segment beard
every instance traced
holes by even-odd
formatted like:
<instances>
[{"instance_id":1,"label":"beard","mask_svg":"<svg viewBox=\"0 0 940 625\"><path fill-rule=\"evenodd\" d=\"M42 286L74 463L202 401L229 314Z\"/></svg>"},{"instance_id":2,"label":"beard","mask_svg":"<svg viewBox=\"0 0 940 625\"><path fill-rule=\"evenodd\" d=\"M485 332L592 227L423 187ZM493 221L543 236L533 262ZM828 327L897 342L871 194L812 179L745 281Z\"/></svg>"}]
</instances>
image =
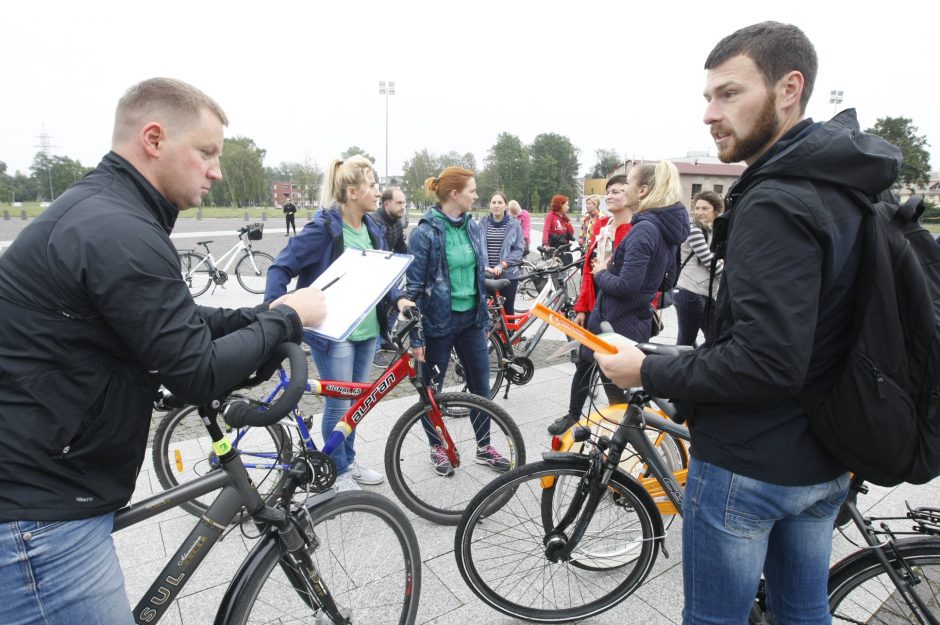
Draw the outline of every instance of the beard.
<instances>
[{"instance_id":1,"label":"beard","mask_svg":"<svg viewBox=\"0 0 940 625\"><path fill-rule=\"evenodd\" d=\"M775 95L772 91L766 100L755 122L754 127L748 135L740 138L732 131L733 141L718 151L718 158L725 163L734 163L747 160L765 148L774 139L780 128L780 123L776 115L775 104Z\"/></svg>"}]
</instances>

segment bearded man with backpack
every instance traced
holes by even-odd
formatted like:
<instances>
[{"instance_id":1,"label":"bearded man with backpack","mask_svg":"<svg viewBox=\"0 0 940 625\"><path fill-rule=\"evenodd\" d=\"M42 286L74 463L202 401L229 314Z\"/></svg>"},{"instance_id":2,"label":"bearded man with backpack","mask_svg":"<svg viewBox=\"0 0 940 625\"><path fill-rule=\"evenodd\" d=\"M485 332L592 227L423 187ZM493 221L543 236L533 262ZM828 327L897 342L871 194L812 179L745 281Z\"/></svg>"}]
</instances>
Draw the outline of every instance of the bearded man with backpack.
<instances>
[{"instance_id":1,"label":"bearded man with backpack","mask_svg":"<svg viewBox=\"0 0 940 625\"><path fill-rule=\"evenodd\" d=\"M615 356L595 356L603 371L621 387L642 386L653 395L676 399L688 419L694 441L683 508L684 623L745 623L763 571L767 595L778 622L828 623L827 578L833 521L850 484L846 466L832 455L811 429L811 420L798 396L825 392L840 375L853 339L852 326L865 215L857 197L872 197L893 184L902 158L898 149L881 139L860 132L854 111L847 109L825 124L804 117L817 71L816 52L805 34L793 25L765 22L743 28L720 41L706 60L705 116L723 162L745 161L748 167L726 197L726 213L715 221L714 252L727 261L718 292L715 339L684 356L646 356L635 348L621 348Z\"/></svg>"}]
</instances>

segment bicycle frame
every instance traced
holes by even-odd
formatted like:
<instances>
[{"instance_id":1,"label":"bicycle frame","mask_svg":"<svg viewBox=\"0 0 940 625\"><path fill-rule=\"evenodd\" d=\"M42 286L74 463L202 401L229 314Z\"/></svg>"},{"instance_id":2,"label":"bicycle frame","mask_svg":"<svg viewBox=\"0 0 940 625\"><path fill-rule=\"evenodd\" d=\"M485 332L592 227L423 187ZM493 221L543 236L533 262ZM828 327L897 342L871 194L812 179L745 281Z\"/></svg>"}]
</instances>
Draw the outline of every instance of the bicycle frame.
<instances>
[{"instance_id":1,"label":"bicycle frame","mask_svg":"<svg viewBox=\"0 0 940 625\"><path fill-rule=\"evenodd\" d=\"M115 513L113 532L119 531L218 489L222 489L205 514L199 520L133 610L136 623L154 623L160 620L166 610L177 598L185 585L237 515L243 506L276 525L291 524L286 513L280 518L273 518L269 513L274 508L266 508L264 502L252 484L240 457L236 454L222 457L221 471L215 471L123 508ZM315 505L335 497L336 491L330 490L314 497L309 503ZM226 608L224 604L219 607L220 612Z\"/></svg>"},{"instance_id":2,"label":"bicycle frame","mask_svg":"<svg viewBox=\"0 0 940 625\"><path fill-rule=\"evenodd\" d=\"M205 245L207 253L203 262L207 262L210 268L215 269L221 269L221 271L228 272L234 261L239 257L238 252L244 250L250 249L250 244L246 244L242 237L244 235L239 235L239 241L230 249L217 259L212 254L207 245ZM193 270L197 269L202 263L199 263ZM221 265L224 261L224 266Z\"/></svg>"}]
</instances>

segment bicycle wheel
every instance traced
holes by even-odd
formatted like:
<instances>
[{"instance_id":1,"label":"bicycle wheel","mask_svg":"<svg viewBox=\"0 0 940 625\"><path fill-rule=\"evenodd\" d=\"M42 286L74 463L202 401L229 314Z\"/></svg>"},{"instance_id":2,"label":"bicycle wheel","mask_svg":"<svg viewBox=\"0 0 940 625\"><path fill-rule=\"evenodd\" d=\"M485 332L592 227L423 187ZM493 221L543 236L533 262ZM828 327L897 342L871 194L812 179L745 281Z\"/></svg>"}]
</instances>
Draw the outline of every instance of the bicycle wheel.
<instances>
[{"instance_id":1,"label":"bicycle wheel","mask_svg":"<svg viewBox=\"0 0 940 625\"><path fill-rule=\"evenodd\" d=\"M873 553L863 552L852 555L838 563L830 570L829 583L829 604L834 623L919 623L917 617L910 609ZM908 590L923 600L934 619L940 619L940 541L936 538L910 538L896 541L897 550L904 562L920 580ZM889 563L897 564L899 560L892 554L888 554Z\"/></svg>"},{"instance_id":2,"label":"bicycle wheel","mask_svg":"<svg viewBox=\"0 0 940 625\"><path fill-rule=\"evenodd\" d=\"M518 285L517 292L529 299L533 299L537 297L547 280L545 277L534 277L529 279L520 281ZM527 275L537 270L536 266L531 261L523 261L520 266L519 271L520 275Z\"/></svg>"},{"instance_id":3,"label":"bicycle wheel","mask_svg":"<svg viewBox=\"0 0 940 625\"><path fill-rule=\"evenodd\" d=\"M385 450L385 467L390 486L403 504L419 516L436 523L447 525L455 525L472 497L498 473L523 465L525 461L525 449L522 435L511 417L498 405L487 399L467 393L446 393L437 395L436 400L442 413L444 424L456 448L461 461L448 476L439 475L431 461L431 440L436 437L427 433L424 423L429 408L420 403L410 407L397 422L390 433ZM509 468L496 469L486 462L477 458L478 440L473 421L480 427L489 427L489 444L509 462Z\"/></svg>"},{"instance_id":4,"label":"bicycle wheel","mask_svg":"<svg viewBox=\"0 0 940 625\"><path fill-rule=\"evenodd\" d=\"M505 350L501 341L496 334L491 333L488 337L488 349L490 384L489 399L495 399L503 383L505 375ZM466 378L464 373L464 369L457 355L456 350L452 349L450 355L450 359L444 381L444 389L457 387L462 392L469 392Z\"/></svg>"},{"instance_id":5,"label":"bicycle wheel","mask_svg":"<svg viewBox=\"0 0 940 625\"><path fill-rule=\"evenodd\" d=\"M218 458L212 449L211 440L194 405L169 412L163 416L155 431L151 449L154 469L162 487L168 489L219 469ZM236 435L230 437L230 441L240 454L251 478L261 494L269 503L273 500L284 477L285 469L292 457L292 446L290 437L281 425L277 424L264 428L245 428ZM197 516L202 516L219 492L215 491L202 497L183 503L182 508Z\"/></svg>"},{"instance_id":6,"label":"bicycle wheel","mask_svg":"<svg viewBox=\"0 0 940 625\"><path fill-rule=\"evenodd\" d=\"M206 257L200 254L193 252L179 252L182 277L194 298L200 296L208 290L212 282L212 278L209 268L209 264L205 261Z\"/></svg>"},{"instance_id":7,"label":"bicycle wheel","mask_svg":"<svg viewBox=\"0 0 940 625\"><path fill-rule=\"evenodd\" d=\"M624 600L642 583L651 569L658 551L655 529L659 527L652 515L656 514L638 493L643 489L619 472L613 475L581 541L569 560L552 562L546 552L546 528L542 509L543 491L553 487L555 499L568 503L590 464L586 458L569 457L564 460L550 460L526 465L501 477L484 488L470 503L457 528L455 539L455 554L462 577L476 595L493 608L512 617L546 623L566 622L600 614ZM597 571L574 565L584 559L585 550L596 560L602 552L619 563L616 567L606 565ZM510 499L502 505L493 505L508 494Z\"/></svg>"},{"instance_id":8,"label":"bicycle wheel","mask_svg":"<svg viewBox=\"0 0 940 625\"><path fill-rule=\"evenodd\" d=\"M343 613L348 615L351 623L404 625L415 622L421 588L421 562L418 542L413 529L405 514L390 500L375 493L361 491L339 493L333 499L309 509L316 541L310 552L325 586ZM302 574L282 560L282 547L277 541L271 541L255 547L242 566L254 569L233 602L231 623L235 625L282 623L319 625L329 622L325 614L318 618L313 598L302 581ZM306 515L298 512L294 517L306 528Z\"/></svg>"},{"instance_id":9,"label":"bicycle wheel","mask_svg":"<svg viewBox=\"0 0 940 625\"><path fill-rule=\"evenodd\" d=\"M244 289L251 293L262 294L265 292L266 282L266 278L269 267L274 263L274 257L266 253L253 250L250 254L246 252L235 266L235 271L238 282Z\"/></svg>"}]
</instances>

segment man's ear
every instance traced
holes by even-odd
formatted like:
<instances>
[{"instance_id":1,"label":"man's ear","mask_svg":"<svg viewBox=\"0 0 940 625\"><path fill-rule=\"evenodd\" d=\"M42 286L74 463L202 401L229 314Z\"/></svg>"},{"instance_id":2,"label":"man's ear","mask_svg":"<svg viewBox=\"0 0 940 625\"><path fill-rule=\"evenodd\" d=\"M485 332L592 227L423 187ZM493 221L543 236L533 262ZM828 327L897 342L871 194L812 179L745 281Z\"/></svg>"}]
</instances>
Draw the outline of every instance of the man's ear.
<instances>
[{"instance_id":1,"label":"man's ear","mask_svg":"<svg viewBox=\"0 0 940 625\"><path fill-rule=\"evenodd\" d=\"M785 110L789 110L794 107L799 108L801 98L805 84L805 79L801 72L794 70L784 76L778 81L776 94L778 105Z\"/></svg>"},{"instance_id":2,"label":"man's ear","mask_svg":"<svg viewBox=\"0 0 940 625\"><path fill-rule=\"evenodd\" d=\"M143 127L140 132L139 137L142 147L146 154L154 159L160 157L160 150L165 139L165 131L160 123L156 122L150 122Z\"/></svg>"}]
</instances>

